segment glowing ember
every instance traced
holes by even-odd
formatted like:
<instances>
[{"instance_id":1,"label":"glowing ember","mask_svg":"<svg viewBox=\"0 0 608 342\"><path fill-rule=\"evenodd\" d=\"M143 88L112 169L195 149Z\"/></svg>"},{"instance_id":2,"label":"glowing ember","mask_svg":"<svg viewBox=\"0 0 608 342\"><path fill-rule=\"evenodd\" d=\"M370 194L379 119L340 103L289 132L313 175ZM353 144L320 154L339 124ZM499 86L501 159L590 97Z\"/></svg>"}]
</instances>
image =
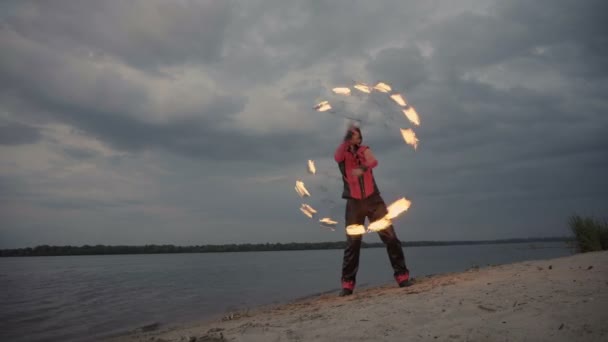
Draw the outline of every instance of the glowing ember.
<instances>
[{"instance_id":1,"label":"glowing ember","mask_svg":"<svg viewBox=\"0 0 608 342\"><path fill-rule=\"evenodd\" d=\"M362 92L367 93L371 93L371 88L368 86L362 83L358 83L353 87L356 89Z\"/></svg>"},{"instance_id":2,"label":"glowing ember","mask_svg":"<svg viewBox=\"0 0 608 342\"><path fill-rule=\"evenodd\" d=\"M337 94L343 95L347 95L347 96L351 94L351 92L350 88L344 87L336 87L338 88L333 88L332 91Z\"/></svg>"},{"instance_id":3,"label":"glowing ember","mask_svg":"<svg viewBox=\"0 0 608 342\"><path fill-rule=\"evenodd\" d=\"M409 129L400 129L402 134L403 138L407 144L413 146L415 150L416 148L417 150L418 143L419 141L416 136L413 130Z\"/></svg>"},{"instance_id":4,"label":"glowing ember","mask_svg":"<svg viewBox=\"0 0 608 342\"><path fill-rule=\"evenodd\" d=\"M411 201L410 201L405 198L401 198L390 205L388 207L388 213L385 217L389 219L393 219L395 218L404 212L408 210L411 205Z\"/></svg>"},{"instance_id":5,"label":"glowing ember","mask_svg":"<svg viewBox=\"0 0 608 342\"><path fill-rule=\"evenodd\" d=\"M332 108L328 101L322 101L314 107L314 109L320 112L324 112L329 110L332 109Z\"/></svg>"},{"instance_id":6,"label":"glowing ember","mask_svg":"<svg viewBox=\"0 0 608 342\"><path fill-rule=\"evenodd\" d=\"M395 93L397 94L392 94L390 97L393 101L400 105L400 106L405 107L407 104L406 100L404 98L401 94Z\"/></svg>"},{"instance_id":7,"label":"glowing ember","mask_svg":"<svg viewBox=\"0 0 608 342\"><path fill-rule=\"evenodd\" d=\"M323 218L318 221L321 223L331 225L336 225L338 222L326 217L327 218Z\"/></svg>"},{"instance_id":8,"label":"glowing ember","mask_svg":"<svg viewBox=\"0 0 608 342\"><path fill-rule=\"evenodd\" d=\"M365 227L363 225L359 225L355 224L356 225L350 225L346 227L347 234L350 235L360 235L365 233L366 231Z\"/></svg>"},{"instance_id":9,"label":"glowing ember","mask_svg":"<svg viewBox=\"0 0 608 342\"><path fill-rule=\"evenodd\" d=\"M300 211L310 218L312 218L312 213L309 212L302 208L300 208Z\"/></svg>"},{"instance_id":10,"label":"glowing ember","mask_svg":"<svg viewBox=\"0 0 608 342\"><path fill-rule=\"evenodd\" d=\"M403 110L404 115L408 118L408 120L414 124L419 126L420 124L420 120L418 115L415 109L411 105L407 108Z\"/></svg>"},{"instance_id":11,"label":"glowing ember","mask_svg":"<svg viewBox=\"0 0 608 342\"><path fill-rule=\"evenodd\" d=\"M304 214L310 218L312 218L315 213L316 215L317 211L309 205L307 204L302 204L302 205L300 208L300 209Z\"/></svg>"},{"instance_id":12,"label":"glowing ember","mask_svg":"<svg viewBox=\"0 0 608 342\"><path fill-rule=\"evenodd\" d=\"M308 172L311 174L316 174L316 168L313 160L308 160Z\"/></svg>"},{"instance_id":13,"label":"glowing ember","mask_svg":"<svg viewBox=\"0 0 608 342\"><path fill-rule=\"evenodd\" d=\"M309 197L310 195L303 182L299 180L296 181L295 189L299 196L302 197Z\"/></svg>"},{"instance_id":14,"label":"glowing ember","mask_svg":"<svg viewBox=\"0 0 608 342\"><path fill-rule=\"evenodd\" d=\"M389 85L382 82L378 82L374 87L374 89L381 92L386 93L390 92L392 89Z\"/></svg>"},{"instance_id":15,"label":"glowing ember","mask_svg":"<svg viewBox=\"0 0 608 342\"><path fill-rule=\"evenodd\" d=\"M321 225L333 228L338 222L326 217L319 220L319 221Z\"/></svg>"},{"instance_id":16,"label":"glowing ember","mask_svg":"<svg viewBox=\"0 0 608 342\"><path fill-rule=\"evenodd\" d=\"M379 82L372 86L359 82L349 87L335 87L331 89L334 94L350 96L353 89L366 94L370 94L374 91L387 94L391 100L401 107L402 112L409 121L416 126L420 126L420 118L414 107L408 104L404 96L399 93L394 93L391 86L383 82ZM346 229L347 235L360 235L373 232L378 232L386 229L392 225L392 220L408 210L411 205L410 201L403 197L389 205L385 216L373 222L370 222L367 227L363 224L348 225ZM419 141L414 131L409 129L400 129L402 137L407 144L412 146L416 151ZM320 112L331 111L332 114L336 114L350 120L357 120L348 116L336 113L328 101L323 101L315 105L314 109ZM296 180L295 190L301 198L310 197L311 195L301 180ZM325 217L318 220L321 226L335 230L334 227L339 223L329 217ZM318 212L308 204L302 204L300 209L307 217L313 218ZM313 160L308 160L307 167L308 174L317 175L315 163ZM321 192L327 192L327 187L321 187Z\"/></svg>"},{"instance_id":17,"label":"glowing ember","mask_svg":"<svg viewBox=\"0 0 608 342\"><path fill-rule=\"evenodd\" d=\"M409 209L411 202L405 198L401 198L388 206L388 213L383 217L373 222L368 225L367 229L362 225L351 225L346 228L348 235L356 235L373 232L377 232L387 228L392 224L392 220Z\"/></svg>"},{"instance_id":18,"label":"glowing ember","mask_svg":"<svg viewBox=\"0 0 608 342\"><path fill-rule=\"evenodd\" d=\"M387 228L392 224L391 220L386 217L380 219L369 224L368 229L369 232L377 232Z\"/></svg>"},{"instance_id":19,"label":"glowing ember","mask_svg":"<svg viewBox=\"0 0 608 342\"><path fill-rule=\"evenodd\" d=\"M317 213L317 211L309 205L307 204L302 204L302 208L303 208L310 212L314 214L315 213Z\"/></svg>"}]
</instances>

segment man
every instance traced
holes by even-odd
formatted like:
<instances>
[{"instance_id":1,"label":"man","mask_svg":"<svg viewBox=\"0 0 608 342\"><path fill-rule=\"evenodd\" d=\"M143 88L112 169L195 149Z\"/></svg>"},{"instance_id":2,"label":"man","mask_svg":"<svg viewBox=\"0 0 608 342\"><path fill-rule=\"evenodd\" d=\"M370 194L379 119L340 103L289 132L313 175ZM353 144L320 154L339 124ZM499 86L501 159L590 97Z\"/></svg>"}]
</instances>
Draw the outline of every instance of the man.
<instances>
[{"instance_id":1,"label":"man","mask_svg":"<svg viewBox=\"0 0 608 342\"><path fill-rule=\"evenodd\" d=\"M372 169L379 165L369 146L361 145L362 137L360 128L351 125L348 130L341 145L335 151L335 160L338 164L343 177L344 188L342 198L347 199L345 214L345 226L356 224L364 225L366 217L371 223L383 217L388 213L386 204L381 196L374 177ZM352 295L356 282L356 276L358 269L362 235L347 235L347 243L344 253L343 259L340 296ZM409 271L406 266L405 259L400 241L397 237L392 225L378 233L386 248L394 273L394 278L400 287L409 286Z\"/></svg>"}]
</instances>

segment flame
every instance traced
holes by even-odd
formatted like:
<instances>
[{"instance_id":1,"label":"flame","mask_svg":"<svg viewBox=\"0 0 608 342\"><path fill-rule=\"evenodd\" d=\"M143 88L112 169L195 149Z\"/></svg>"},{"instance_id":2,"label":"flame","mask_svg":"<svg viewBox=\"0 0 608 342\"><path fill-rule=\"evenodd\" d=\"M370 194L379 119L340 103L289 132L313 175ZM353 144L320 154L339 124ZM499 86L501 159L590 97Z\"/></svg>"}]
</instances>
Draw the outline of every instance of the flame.
<instances>
[{"instance_id":1,"label":"flame","mask_svg":"<svg viewBox=\"0 0 608 342\"><path fill-rule=\"evenodd\" d=\"M387 209L388 213L383 217L373 222L368 225L367 229L362 225L351 225L347 226L346 230L348 235L357 235L372 232L377 232L387 228L392 224L392 220L403 213L408 210L411 205L411 201L410 201L405 198L402 198L390 204Z\"/></svg>"},{"instance_id":2,"label":"flame","mask_svg":"<svg viewBox=\"0 0 608 342\"><path fill-rule=\"evenodd\" d=\"M314 214L318 212L317 211L309 205L307 204L302 204L302 208L303 208L308 211Z\"/></svg>"},{"instance_id":3,"label":"flame","mask_svg":"<svg viewBox=\"0 0 608 342\"><path fill-rule=\"evenodd\" d=\"M337 88L333 88L332 91L337 94L344 95L348 96L349 94L350 96L351 92L350 88L344 87L335 87Z\"/></svg>"},{"instance_id":4,"label":"flame","mask_svg":"<svg viewBox=\"0 0 608 342\"><path fill-rule=\"evenodd\" d=\"M356 89L362 92L367 93L371 93L371 88L368 86L362 83L358 83L353 87Z\"/></svg>"},{"instance_id":5,"label":"flame","mask_svg":"<svg viewBox=\"0 0 608 342\"><path fill-rule=\"evenodd\" d=\"M392 223L392 222L387 216L384 217L369 224L368 229L368 231L373 232L377 232L384 229L388 228Z\"/></svg>"},{"instance_id":6,"label":"flame","mask_svg":"<svg viewBox=\"0 0 608 342\"><path fill-rule=\"evenodd\" d=\"M301 212L308 217L311 218L313 217L314 213L310 212L307 210L303 208L300 208Z\"/></svg>"},{"instance_id":7,"label":"flame","mask_svg":"<svg viewBox=\"0 0 608 342\"><path fill-rule=\"evenodd\" d=\"M319 220L319 222L323 225L329 226L333 226L337 225L338 222L326 217Z\"/></svg>"},{"instance_id":8,"label":"flame","mask_svg":"<svg viewBox=\"0 0 608 342\"><path fill-rule=\"evenodd\" d=\"M416 148L417 150L418 143L419 141L416 136L413 130L409 129L400 129L402 134L403 138L407 144L413 146L415 150Z\"/></svg>"},{"instance_id":9,"label":"flame","mask_svg":"<svg viewBox=\"0 0 608 342\"><path fill-rule=\"evenodd\" d=\"M418 115L415 109L411 105L407 108L402 110L404 114L407 118L409 121L418 126L420 125L420 120Z\"/></svg>"},{"instance_id":10,"label":"flame","mask_svg":"<svg viewBox=\"0 0 608 342\"><path fill-rule=\"evenodd\" d=\"M381 92L386 93L390 92L392 89L389 85L382 82L378 82L374 87L374 89Z\"/></svg>"},{"instance_id":11,"label":"flame","mask_svg":"<svg viewBox=\"0 0 608 342\"><path fill-rule=\"evenodd\" d=\"M328 228L332 231L335 231L335 227L338 222L326 217L319 220L321 226L327 228Z\"/></svg>"},{"instance_id":12,"label":"flame","mask_svg":"<svg viewBox=\"0 0 608 342\"><path fill-rule=\"evenodd\" d=\"M304 209L302 208L299 209L305 214L303 215L309 216L307 217L312 218L312 214Z\"/></svg>"},{"instance_id":13,"label":"flame","mask_svg":"<svg viewBox=\"0 0 608 342\"><path fill-rule=\"evenodd\" d=\"M400 198L402 199L397 200L390 205L388 207L388 213L385 217L389 219L393 219L395 218L404 212L408 210L411 205L411 201L410 201L405 198Z\"/></svg>"},{"instance_id":14,"label":"flame","mask_svg":"<svg viewBox=\"0 0 608 342\"><path fill-rule=\"evenodd\" d=\"M327 218L323 218L318 221L321 223L332 225L336 225L338 222L326 217Z\"/></svg>"},{"instance_id":15,"label":"flame","mask_svg":"<svg viewBox=\"0 0 608 342\"><path fill-rule=\"evenodd\" d=\"M399 105L403 107L405 107L407 104L406 100L404 98L401 94L395 93L390 96L391 99Z\"/></svg>"},{"instance_id":16,"label":"flame","mask_svg":"<svg viewBox=\"0 0 608 342\"><path fill-rule=\"evenodd\" d=\"M315 213L316 215L317 211L309 205L307 204L302 204L302 205L300 208L300 209L304 214L310 218L312 218Z\"/></svg>"},{"instance_id":17,"label":"flame","mask_svg":"<svg viewBox=\"0 0 608 342\"><path fill-rule=\"evenodd\" d=\"M328 101L322 101L315 106L314 109L320 112L324 112L329 110L332 109L332 108Z\"/></svg>"},{"instance_id":18,"label":"flame","mask_svg":"<svg viewBox=\"0 0 608 342\"><path fill-rule=\"evenodd\" d=\"M310 195L303 182L299 180L296 181L295 189L299 196L302 197L309 197Z\"/></svg>"},{"instance_id":19,"label":"flame","mask_svg":"<svg viewBox=\"0 0 608 342\"><path fill-rule=\"evenodd\" d=\"M347 234L350 235L360 235L365 233L366 231L364 226L359 224L353 224L355 225L350 225L346 227Z\"/></svg>"},{"instance_id":20,"label":"flame","mask_svg":"<svg viewBox=\"0 0 608 342\"><path fill-rule=\"evenodd\" d=\"M311 174L316 174L316 168L313 160L308 160L308 172Z\"/></svg>"}]
</instances>

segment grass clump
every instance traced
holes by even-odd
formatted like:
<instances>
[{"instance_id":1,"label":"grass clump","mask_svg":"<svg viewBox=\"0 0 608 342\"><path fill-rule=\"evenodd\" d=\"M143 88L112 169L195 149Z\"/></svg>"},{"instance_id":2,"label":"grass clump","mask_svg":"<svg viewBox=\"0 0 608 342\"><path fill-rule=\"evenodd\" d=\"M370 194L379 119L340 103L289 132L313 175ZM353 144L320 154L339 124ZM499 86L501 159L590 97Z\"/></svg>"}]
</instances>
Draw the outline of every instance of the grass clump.
<instances>
[{"instance_id":1,"label":"grass clump","mask_svg":"<svg viewBox=\"0 0 608 342\"><path fill-rule=\"evenodd\" d=\"M583 253L588 252L604 250L608 250L608 224L605 220L603 221L590 217L582 217L578 215L573 215L569 220L570 227L574 235L578 251Z\"/></svg>"}]
</instances>

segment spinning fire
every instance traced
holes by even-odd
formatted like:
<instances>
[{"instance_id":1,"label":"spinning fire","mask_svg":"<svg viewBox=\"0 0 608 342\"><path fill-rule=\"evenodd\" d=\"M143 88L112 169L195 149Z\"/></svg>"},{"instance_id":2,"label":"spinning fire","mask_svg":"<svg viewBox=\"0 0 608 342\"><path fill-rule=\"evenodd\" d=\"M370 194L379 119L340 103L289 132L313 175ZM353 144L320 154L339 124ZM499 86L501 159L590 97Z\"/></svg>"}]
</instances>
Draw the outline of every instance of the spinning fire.
<instances>
[{"instance_id":1,"label":"spinning fire","mask_svg":"<svg viewBox=\"0 0 608 342\"><path fill-rule=\"evenodd\" d=\"M420 126L420 119L415 109L406 99L404 95L393 91L391 86L382 82L380 82L373 86L362 83L355 83L352 88L362 94L370 95L375 92L385 94L391 101L395 103L408 121L416 126ZM403 197L388 205L388 214L380 219L370 223L366 228L364 225L350 225L345 228L348 235L357 235L380 231L387 228L392 224L392 220L407 211L411 205L411 201ZM400 128L401 135L406 144L417 150L419 141L414 131L410 128ZM295 190L301 198L312 197L302 180L298 179L295 186ZM300 208L301 212L312 220L319 212L308 204L303 203ZM327 99L315 105L314 109L319 112L331 112L335 110ZM319 218L319 224L324 227L334 230L338 222L328 217ZM333 93L340 96L350 96L353 92L350 87L336 87L332 89ZM310 175L317 175L317 170L313 160L308 160L307 165L307 170Z\"/></svg>"}]
</instances>

